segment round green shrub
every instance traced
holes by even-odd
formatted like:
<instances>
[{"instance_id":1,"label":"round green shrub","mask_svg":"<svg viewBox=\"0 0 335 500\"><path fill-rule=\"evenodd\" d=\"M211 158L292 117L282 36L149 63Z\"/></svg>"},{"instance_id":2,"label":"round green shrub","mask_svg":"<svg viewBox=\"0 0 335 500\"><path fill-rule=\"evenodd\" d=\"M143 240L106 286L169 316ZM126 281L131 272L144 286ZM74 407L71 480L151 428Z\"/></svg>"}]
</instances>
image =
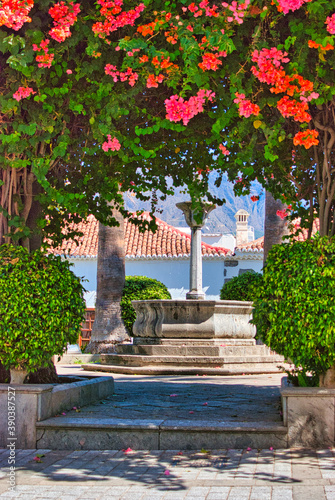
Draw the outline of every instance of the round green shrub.
<instances>
[{"instance_id":1,"label":"round green shrub","mask_svg":"<svg viewBox=\"0 0 335 500\"><path fill-rule=\"evenodd\" d=\"M0 250L0 360L5 368L22 368L31 373L42 367L47 367L52 355L62 355L68 343L72 344L77 341L85 310L85 304L83 296L84 290L79 278L71 271L69 263L56 256L43 254L40 250L30 253L23 247L15 247L11 245L1 245Z\"/></svg>"},{"instance_id":2,"label":"round green shrub","mask_svg":"<svg viewBox=\"0 0 335 500\"><path fill-rule=\"evenodd\" d=\"M122 318L129 334L133 335L132 329L136 318L136 314L131 302L133 300L143 300L166 299L171 299L171 296L166 286L158 280L142 276L127 276L122 298L121 302Z\"/></svg>"},{"instance_id":3,"label":"round green shrub","mask_svg":"<svg viewBox=\"0 0 335 500\"><path fill-rule=\"evenodd\" d=\"M224 284L220 292L220 299L223 300L251 301L254 301L255 291L260 284L262 280L262 274L251 271L246 272L233 278Z\"/></svg>"},{"instance_id":4,"label":"round green shrub","mask_svg":"<svg viewBox=\"0 0 335 500\"><path fill-rule=\"evenodd\" d=\"M317 237L311 240L286 244L276 245L272 248L269 254L261 283L254 303L253 322L257 328L257 333L266 345L294 363L297 369L301 369L303 373L311 372L314 377L324 373L335 361L335 239Z\"/></svg>"}]
</instances>

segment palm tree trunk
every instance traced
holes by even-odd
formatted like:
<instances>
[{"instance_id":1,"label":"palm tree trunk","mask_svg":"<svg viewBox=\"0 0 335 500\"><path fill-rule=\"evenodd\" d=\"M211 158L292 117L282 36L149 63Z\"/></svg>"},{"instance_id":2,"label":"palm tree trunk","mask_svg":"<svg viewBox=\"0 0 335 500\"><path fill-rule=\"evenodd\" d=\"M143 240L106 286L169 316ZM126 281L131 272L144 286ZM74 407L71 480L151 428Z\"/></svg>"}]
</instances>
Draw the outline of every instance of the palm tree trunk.
<instances>
[{"instance_id":1,"label":"palm tree trunk","mask_svg":"<svg viewBox=\"0 0 335 500\"><path fill-rule=\"evenodd\" d=\"M282 220L277 214L277 210L282 210L286 208L284 204L279 200L275 200L271 193L266 190L265 205L264 237L264 249L263 266L265 266L266 260L269 252L271 248L274 244L279 244L283 242L283 236L288 235L289 233L286 220Z\"/></svg>"},{"instance_id":2,"label":"palm tree trunk","mask_svg":"<svg viewBox=\"0 0 335 500\"><path fill-rule=\"evenodd\" d=\"M96 353L103 352L113 352L115 344L129 339L121 315L121 308L120 304L125 283L125 259L124 236L124 221L122 215L114 210L113 215L119 223L119 226L110 227L99 224L98 260L97 267L97 290L95 320L93 326L91 340L86 349L86 352Z\"/></svg>"}]
</instances>

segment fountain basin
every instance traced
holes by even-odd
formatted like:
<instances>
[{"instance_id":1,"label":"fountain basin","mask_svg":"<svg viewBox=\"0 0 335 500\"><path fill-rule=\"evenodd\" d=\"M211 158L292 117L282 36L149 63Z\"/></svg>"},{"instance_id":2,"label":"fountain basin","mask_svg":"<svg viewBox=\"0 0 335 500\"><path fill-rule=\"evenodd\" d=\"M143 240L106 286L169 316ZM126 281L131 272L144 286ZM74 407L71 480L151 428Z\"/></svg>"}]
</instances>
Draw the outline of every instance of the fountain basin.
<instances>
[{"instance_id":1,"label":"fountain basin","mask_svg":"<svg viewBox=\"0 0 335 500\"><path fill-rule=\"evenodd\" d=\"M143 300L131 302L136 312L136 320L133 327L134 343L138 339L149 338L153 340L162 338L203 339L254 339L256 332L256 328L248 322L252 317L252 302L237 301L191 300Z\"/></svg>"}]
</instances>

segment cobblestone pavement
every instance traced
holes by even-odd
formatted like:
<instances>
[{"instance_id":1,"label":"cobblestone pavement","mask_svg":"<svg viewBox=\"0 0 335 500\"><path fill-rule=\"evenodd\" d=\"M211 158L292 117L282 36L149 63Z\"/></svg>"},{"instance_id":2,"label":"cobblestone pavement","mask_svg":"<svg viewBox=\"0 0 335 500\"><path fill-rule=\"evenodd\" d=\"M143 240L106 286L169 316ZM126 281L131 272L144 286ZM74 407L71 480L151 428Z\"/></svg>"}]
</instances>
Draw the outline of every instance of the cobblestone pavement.
<instances>
[{"instance_id":1,"label":"cobblestone pavement","mask_svg":"<svg viewBox=\"0 0 335 500\"><path fill-rule=\"evenodd\" d=\"M199 452L183 451L86 451L16 450L15 491L8 490L8 451L0 449L0 499L45 500L187 500L335 500L335 449L312 451L290 450L218 450L207 453L205 449ZM33 458L40 454L39 463Z\"/></svg>"}]
</instances>

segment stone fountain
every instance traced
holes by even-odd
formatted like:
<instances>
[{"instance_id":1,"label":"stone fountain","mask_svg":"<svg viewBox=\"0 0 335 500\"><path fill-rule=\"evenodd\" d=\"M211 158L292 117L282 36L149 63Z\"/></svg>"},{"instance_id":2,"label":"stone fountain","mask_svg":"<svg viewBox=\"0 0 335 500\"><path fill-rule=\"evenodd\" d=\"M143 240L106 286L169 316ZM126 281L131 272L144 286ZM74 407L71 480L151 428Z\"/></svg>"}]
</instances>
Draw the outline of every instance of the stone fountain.
<instances>
[{"instance_id":1,"label":"stone fountain","mask_svg":"<svg viewBox=\"0 0 335 500\"><path fill-rule=\"evenodd\" d=\"M133 344L124 344L116 346L117 354L102 354L100 368L106 371L141 374L204 374L225 375L251 373L267 373L278 372L277 364L283 364L283 358L273 354L265 345L256 345L255 337L256 333L255 327L249 323L252 316L252 302L212 300L205 300L205 294L202 289L202 269L201 230L210 212L215 209L215 205L203 202L201 212L194 213L191 202L185 202L175 205L184 212L185 219L191 230L190 283L190 288L185 300L145 300L132 302L136 312L136 319L133 329Z\"/></svg>"}]
</instances>

